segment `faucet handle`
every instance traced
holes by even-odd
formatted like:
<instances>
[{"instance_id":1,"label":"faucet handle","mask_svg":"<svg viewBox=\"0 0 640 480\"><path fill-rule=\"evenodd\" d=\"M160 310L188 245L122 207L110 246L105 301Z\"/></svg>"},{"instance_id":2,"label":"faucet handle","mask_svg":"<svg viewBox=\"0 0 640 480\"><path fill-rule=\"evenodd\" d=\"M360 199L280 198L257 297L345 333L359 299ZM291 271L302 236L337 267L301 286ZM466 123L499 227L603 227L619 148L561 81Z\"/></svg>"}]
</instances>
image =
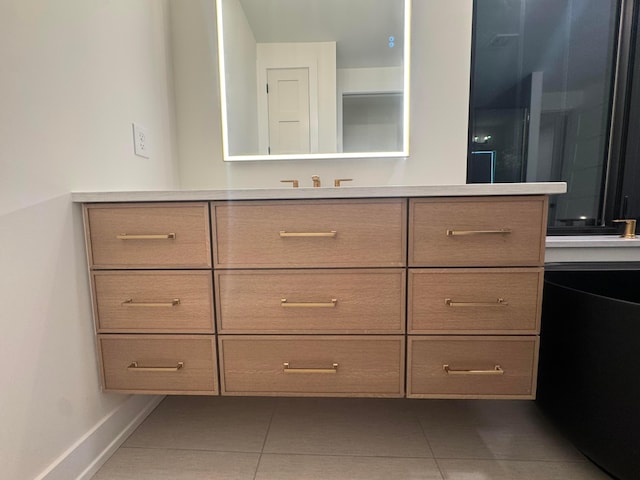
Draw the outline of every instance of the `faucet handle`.
<instances>
[{"instance_id":1,"label":"faucet handle","mask_svg":"<svg viewBox=\"0 0 640 480\"><path fill-rule=\"evenodd\" d=\"M636 219L621 219L617 220L613 220L614 223L624 223L626 224L624 233L620 236L623 238L632 239L636 238L636 232L635 234L636 227L636 223L637 223Z\"/></svg>"},{"instance_id":2,"label":"faucet handle","mask_svg":"<svg viewBox=\"0 0 640 480\"><path fill-rule=\"evenodd\" d=\"M341 182L352 181L354 180L350 178L341 178L339 179L335 179L334 181L334 185L335 187L339 187L341 186Z\"/></svg>"},{"instance_id":3,"label":"faucet handle","mask_svg":"<svg viewBox=\"0 0 640 480\"><path fill-rule=\"evenodd\" d=\"M296 179L291 179L289 180L282 180L279 182L284 183L292 183L292 187L294 188L298 188L299 186L299 181Z\"/></svg>"}]
</instances>

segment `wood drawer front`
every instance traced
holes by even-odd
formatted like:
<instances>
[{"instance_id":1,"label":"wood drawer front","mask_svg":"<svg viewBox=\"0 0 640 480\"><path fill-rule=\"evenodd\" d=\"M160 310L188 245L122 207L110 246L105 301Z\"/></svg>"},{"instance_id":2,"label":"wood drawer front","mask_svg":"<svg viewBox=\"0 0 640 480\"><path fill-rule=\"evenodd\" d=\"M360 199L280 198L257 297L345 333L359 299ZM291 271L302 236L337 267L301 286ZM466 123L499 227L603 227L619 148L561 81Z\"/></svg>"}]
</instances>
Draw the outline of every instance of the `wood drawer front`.
<instances>
[{"instance_id":1,"label":"wood drawer front","mask_svg":"<svg viewBox=\"0 0 640 480\"><path fill-rule=\"evenodd\" d=\"M114 391L130 393L168 394L217 394L217 378L215 340L214 335L99 335L99 344L102 358L103 382L105 391ZM172 371L152 370L144 369L163 368ZM174 370L179 363L183 363L181 368ZM137 370L132 364L137 361Z\"/></svg>"},{"instance_id":2,"label":"wood drawer front","mask_svg":"<svg viewBox=\"0 0 640 480\"><path fill-rule=\"evenodd\" d=\"M95 298L94 305L98 331L102 333L132 332L181 333L214 333L212 275L210 271L199 271L137 271L133 272L115 271L97 271L92 274Z\"/></svg>"},{"instance_id":3,"label":"wood drawer front","mask_svg":"<svg viewBox=\"0 0 640 480\"><path fill-rule=\"evenodd\" d=\"M404 318L405 276L404 269L371 269L367 270L272 270L216 271L216 301L218 329L222 333L404 333Z\"/></svg>"},{"instance_id":4,"label":"wood drawer front","mask_svg":"<svg viewBox=\"0 0 640 480\"><path fill-rule=\"evenodd\" d=\"M214 265L221 268L354 267L401 266L405 265L405 218L406 202L402 199L384 199L380 200L323 200L256 202L213 202L212 213L216 243L214 250ZM316 236L281 236L292 234L316 234Z\"/></svg>"},{"instance_id":5,"label":"wood drawer front","mask_svg":"<svg viewBox=\"0 0 640 480\"><path fill-rule=\"evenodd\" d=\"M408 279L409 290L408 297L408 333L482 333L535 334L539 332L539 322L542 296L543 268L477 268L475 269L410 269Z\"/></svg>"},{"instance_id":6,"label":"wood drawer front","mask_svg":"<svg viewBox=\"0 0 640 480\"><path fill-rule=\"evenodd\" d=\"M96 268L211 268L211 262L208 205L204 203L141 204L103 205L85 205L85 224L88 231L89 240L88 245L90 266ZM147 238L155 235L162 238ZM171 234L176 238L165 238ZM118 238L124 234L127 238Z\"/></svg>"},{"instance_id":7,"label":"wood drawer front","mask_svg":"<svg viewBox=\"0 0 640 480\"><path fill-rule=\"evenodd\" d=\"M441 398L535 398L535 388L538 353L538 337L532 336L513 337L499 336L492 337L448 336L421 337L417 336L408 338L408 397ZM504 371L502 375L493 374L496 364ZM451 370L448 374L442 366L448 365ZM474 371L467 373L459 371Z\"/></svg>"},{"instance_id":8,"label":"wood drawer front","mask_svg":"<svg viewBox=\"0 0 640 480\"><path fill-rule=\"evenodd\" d=\"M223 336L219 337L220 354L221 390L225 395L353 396L401 397L404 392L404 336L398 336L269 336ZM284 363L289 363L290 369L310 369L310 372L285 371ZM338 366L333 369L334 362Z\"/></svg>"},{"instance_id":9,"label":"wood drawer front","mask_svg":"<svg viewBox=\"0 0 640 480\"><path fill-rule=\"evenodd\" d=\"M547 204L546 196L488 198L487 197L411 199L409 219L409 266L542 266L544 262L544 250ZM510 233L496 233L504 229Z\"/></svg>"}]
</instances>

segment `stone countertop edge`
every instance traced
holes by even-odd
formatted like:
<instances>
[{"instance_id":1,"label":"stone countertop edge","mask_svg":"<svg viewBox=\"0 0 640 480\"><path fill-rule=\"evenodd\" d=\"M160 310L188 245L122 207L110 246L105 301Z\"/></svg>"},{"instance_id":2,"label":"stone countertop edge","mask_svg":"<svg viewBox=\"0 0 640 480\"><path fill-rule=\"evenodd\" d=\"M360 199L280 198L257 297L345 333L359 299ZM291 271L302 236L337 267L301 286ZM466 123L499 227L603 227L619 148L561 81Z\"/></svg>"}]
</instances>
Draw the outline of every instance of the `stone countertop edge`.
<instances>
[{"instance_id":1,"label":"stone countertop edge","mask_svg":"<svg viewBox=\"0 0 640 480\"><path fill-rule=\"evenodd\" d=\"M586 235L582 236L546 236L546 247L549 248L602 248L619 248L640 247L640 235L636 238L632 239L623 238L618 235Z\"/></svg>"},{"instance_id":2,"label":"stone countertop edge","mask_svg":"<svg viewBox=\"0 0 640 480\"><path fill-rule=\"evenodd\" d=\"M354 186L307 188L239 188L202 190L126 191L72 192L72 201L79 203L122 202L198 201L223 200L275 200L286 199L377 198L410 197L483 196L561 194L566 192L568 186L563 182L535 183L466 184L452 185L404 186L388 186L360 187Z\"/></svg>"}]
</instances>

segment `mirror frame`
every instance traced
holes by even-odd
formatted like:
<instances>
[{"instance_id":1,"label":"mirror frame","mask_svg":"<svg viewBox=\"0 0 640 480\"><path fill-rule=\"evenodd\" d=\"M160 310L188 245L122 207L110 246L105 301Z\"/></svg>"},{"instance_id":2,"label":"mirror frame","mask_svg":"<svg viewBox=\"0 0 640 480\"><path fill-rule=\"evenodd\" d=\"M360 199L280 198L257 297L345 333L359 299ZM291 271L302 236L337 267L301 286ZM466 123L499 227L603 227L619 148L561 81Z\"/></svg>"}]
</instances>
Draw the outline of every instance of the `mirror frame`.
<instances>
[{"instance_id":1,"label":"mirror frame","mask_svg":"<svg viewBox=\"0 0 640 480\"><path fill-rule=\"evenodd\" d=\"M230 155L227 117L226 72L225 68L223 19L222 10L222 0L216 0L216 18L218 54L219 87L222 139L223 161L230 161L294 160L315 159L397 158L405 158L409 156L409 147L410 69L411 17L411 0L404 0L404 6L403 19L404 23L403 74L403 115L402 150L378 152L374 151L360 152L289 154L265 155L261 154L249 155Z\"/></svg>"}]
</instances>

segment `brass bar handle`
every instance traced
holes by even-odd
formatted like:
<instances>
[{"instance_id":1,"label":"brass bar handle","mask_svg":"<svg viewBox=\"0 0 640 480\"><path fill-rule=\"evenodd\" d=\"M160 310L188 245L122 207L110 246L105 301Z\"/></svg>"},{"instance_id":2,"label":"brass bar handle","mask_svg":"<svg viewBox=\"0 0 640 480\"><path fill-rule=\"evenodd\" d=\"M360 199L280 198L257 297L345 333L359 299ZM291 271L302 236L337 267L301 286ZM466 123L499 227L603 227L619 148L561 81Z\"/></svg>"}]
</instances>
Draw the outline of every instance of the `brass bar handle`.
<instances>
[{"instance_id":1,"label":"brass bar handle","mask_svg":"<svg viewBox=\"0 0 640 480\"><path fill-rule=\"evenodd\" d=\"M493 369L489 370L455 370L450 368L446 363L443 368L447 375L503 375L504 371L500 365L495 365Z\"/></svg>"},{"instance_id":2,"label":"brass bar handle","mask_svg":"<svg viewBox=\"0 0 640 480\"><path fill-rule=\"evenodd\" d=\"M280 231L279 234L281 238L294 237L336 237L338 231L322 232L294 232Z\"/></svg>"},{"instance_id":3,"label":"brass bar handle","mask_svg":"<svg viewBox=\"0 0 640 480\"><path fill-rule=\"evenodd\" d=\"M283 362L283 372L286 374L336 374L338 369L338 363L333 363L331 368L291 368L289 362Z\"/></svg>"},{"instance_id":4,"label":"brass bar handle","mask_svg":"<svg viewBox=\"0 0 640 480\"><path fill-rule=\"evenodd\" d=\"M445 298L445 305L452 307L495 307L508 306L509 304L503 298L499 298L494 302L455 302L449 298Z\"/></svg>"},{"instance_id":5,"label":"brass bar handle","mask_svg":"<svg viewBox=\"0 0 640 480\"><path fill-rule=\"evenodd\" d=\"M140 307L173 307L181 304L180 299L176 298L169 302L153 302L149 303L141 302L133 302L133 299L129 298L121 303L121 306Z\"/></svg>"},{"instance_id":6,"label":"brass bar handle","mask_svg":"<svg viewBox=\"0 0 640 480\"><path fill-rule=\"evenodd\" d=\"M177 362L177 365L174 367L140 367L137 361L133 361L132 363L128 365L127 370L131 371L148 372L174 372L178 371L183 368L185 362Z\"/></svg>"},{"instance_id":7,"label":"brass bar handle","mask_svg":"<svg viewBox=\"0 0 640 480\"><path fill-rule=\"evenodd\" d=\"M510 234L513 232L508 229L486 230L458 230L446 229L446 236L462 236L473 235L494 234Z\"/></svg>"},{"instance_id":8,"label":"brass bar handle","mask_svg":"<svg viewBox=\"0 0 640 480\"><path fill-rule=\"evenodd\" d=\"M133 235L124 233L116 236L117 239L122 240L147 240L168 239L176 239L176 233L161 234Z\"/></svg>"},{"instance_id":9,"label":"brass bar handle","mask_svg":"<svg viewBox=\"0 0 640 480\"><path fill-rule=\"evenodd\" d=\"M336 307L337 299L333 298L330 302L288 302L287 299L281 298L280 303L281 307L292 308L332 308Z\"/></svg>"}]
</instances>

